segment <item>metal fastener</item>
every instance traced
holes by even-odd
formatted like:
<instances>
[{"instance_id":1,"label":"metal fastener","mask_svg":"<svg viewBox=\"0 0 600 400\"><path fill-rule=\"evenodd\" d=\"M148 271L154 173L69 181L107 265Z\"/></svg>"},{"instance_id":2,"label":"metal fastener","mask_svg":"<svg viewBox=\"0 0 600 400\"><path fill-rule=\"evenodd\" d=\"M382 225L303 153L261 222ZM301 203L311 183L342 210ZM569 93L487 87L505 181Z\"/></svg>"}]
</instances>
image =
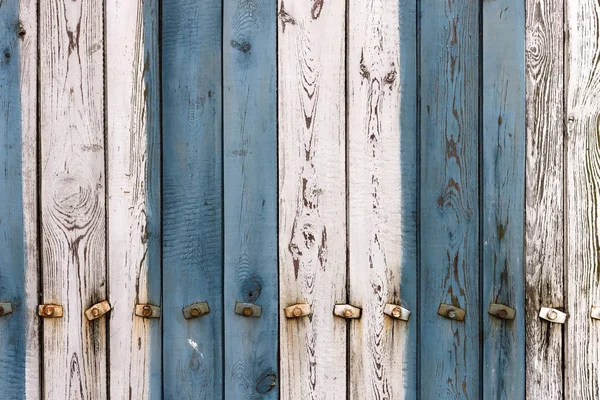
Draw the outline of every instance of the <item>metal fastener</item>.
<instances>
[{"instance_id":1,"label":"metal fastener","mask_svg":"<svg viewBox=\"0 0 600 400\"><path fill-rule=\"evenodd\" d=\"M61 318L63 315L63 308L61 305L51 304L43 304L38 306L38 315L42 317L49 318Z\"/></svg>"},{"instance_id":2,"label":"metal fastener","mask_svg":"<svg viewBox=\"0 0 600 400\"><path fill-rule=\"evenodd\" d=\"M600 306L592 306L590 316L592 319L596 319L600 320Z\"/></svg>"},{"instance_id":3,"label":"metal fastener","mask_svg":"<svg viewBox=\"0 0 600 400\"><path fill-rule=\"evenodd\" d=\"M311 308L309 304L300 303L302 304L296 304L289 306L284 309L284 313L286 318L290 319L303 317L311 314Z\"/></svg>"},{"instance_id":4,"label":"metal fastener","mask_svg":"<svg viewBox=\"0 0 600 400\"><path fill-rule=\"evenodd\" d=\"M513 320L516 314L516 310L503 304L492 303L489 305L488 312L489 314L502 319L509 320Z\"/></svg>"},{"instance_id":5,"label":"metal fastener","mask_svg":"<svg viewBox=\"0 0 600 400\"><path fill-rule=\"evenodd\" d=\"M334 307L334 315L340 317L348 319L356 319L360 318L362 310L354 306L347 304L336 304Z\"/></svg>"},{"instance_id":6,"label":"metal fastener","mask_svg":"<svg viewBox=\"0 0 600 400\"><path fill-rule=\"evenodd\" d=\"M539 317L550 322L562 324L566 322L567 314L559 310L552 308L542 307L539 313Z\"/></svg>"},{"instance_id":7,"label":"metal fastener","mask_svg":"<svg viewBox=\"0 0 600 400\"><path fill-rule=\"evenodd\" d=\"M398 305L394 304L387 303L384 308L384 314L385 314L395 319L407 321L409 320L411 312L408 310Z\"/></svg>"},{"instance_id":8,"label":"metal fastener","mask_svg":"<svg viewBox=\"0 0 600 400\"><path fill-rule=\"evenodd\" d=\"M189 305L182 310L183 312L184 318L189 319L197 318L206 314L210 312L210 310L207 302L200 302L194 303Z\"/></svg>"},{"instance_id":9,"label":"metal fastener","mask_svg":"<svg viewBox=\"0 0 600 400\"><path fill-rule=\"evenodd\" d=\"M460 308L449 304L445 304L441 303L438 309L438 314L449 319L457 321L464 321L466 312Z\"/></svg>"},{"instance_id":10,"label":"metal fastener","mask_svg":"<svg viewBox=\"0 0 600 400\"><path fill-rule=\"evenodd\" d=\"M262 313L262 307L251 303L245 303L236 301L234 311L236 314L241 315L247 317L260 317Z\"/></svg>"},{"instance_id":11,"label":"metal fastener","mask_svg":"<svg viewBox=\"0 0 600 400\"><path fill-rule=\"evenodd\" d=\"M161 310L160 307L154 305L148 304L137 304L135 307L135 314L138 316L145 318L160 318L161 314Z\"/></svg>"},{"instance_id":12,"label":"metal fastener","mask_svg":"<svg viewBox=\"0 0 600 400\"><path fill-rule=\"evenodd\" d=\"M107 312L111 310L111 305L105 300L101 302L94 305L87 310L85 311L85 315L88 320L91 321L96 319L107 313Z\"/></svg>"},{"instance_id":13,"label":"metal fastener","mask_svg":"<svg viewBox=\"0 0 600 400\"><path fill-rule=\"evenodd\" d=\"M9 314L13 312L12 305L12 303L8 302L0 302L0 316L8 315Z\"/></svg>"}]
</instances>

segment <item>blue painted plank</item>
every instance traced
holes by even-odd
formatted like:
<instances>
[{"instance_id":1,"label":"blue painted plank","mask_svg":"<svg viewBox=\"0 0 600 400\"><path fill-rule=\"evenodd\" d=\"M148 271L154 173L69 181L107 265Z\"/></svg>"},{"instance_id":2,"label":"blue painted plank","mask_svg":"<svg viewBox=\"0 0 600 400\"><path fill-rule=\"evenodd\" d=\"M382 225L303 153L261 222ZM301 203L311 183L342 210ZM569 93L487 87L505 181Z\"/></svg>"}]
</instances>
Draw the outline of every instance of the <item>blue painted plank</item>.
<instances>
[{"instance_id":1,"label":"blue painted plank","mask_svg":"<svg viewBox=\"0 0 600 400\"><path fill-rule=\"evenodd\" d=\"M224 88L224 176L224 235L225 257L224 263L225 289L224 311L225 317L225 399L278 398L278 297L277 230L277 133L276 52L276 1L224 0L223 84ZM256 304L263 308L261 318L246 317L233 313L236 301Z\"/></svg>"},{"instance_id":2,"label":"blue painted plank","mask_svg":"<svg viewBox=\"0 0 600 400\"><path fill-rule=\"evenodd\" d=\"M483 291L482 306L484 326L483 359L483 399L519 399L525 396L524 272L523 267L525 162L525 7L523 1L513 0L483 1L482 16L483 32L482 141L482 256ZM490 303L504 304L517 310L515 320L504 320L487 312Z\"/></svg>"},{"instance_id":3,"label":"blue painted plank","mask_svg":"<svg viewBox=\"0 0 600 400\"><path fill-rule=\"evenodd\" d=\"M0 392L2 398L19 399L25 398L26 358L26 314L29 310L25 309L25 259L23 215L21 152L21 134L20 59L20 47L18 34L19 18L19 0L0 1L0 225L0 302L12 302L14 312L0 317L0 377Z\"/></svg>"},{"instance_id":4,"label":"blue painted plank","mask_svg":"<svg viewBox=\"0 0 600 400\"><path fill-rule=\"evenodd\" d=\"M479 33L480 3L470 0L421 0L420 74L421 78L421 270L420 294L421 399L477 399L481 398L479 378L480 372L479 225L478 143L479 97ZM436 314L440 303L450 304L466 311L466 319L462 322L448 319Z\"/></svg>"},{"instance_id":5,"label":"blue painted plank","mask_svg":"<svg viewBox=\"0 0 600 400\"><path fill-rule=\"evenodd\" d=\"M162 11L163 193L163 343L164 397L170 399L188 399L221 398L223 394L222 291L223 287L222 191L221 56L222 4L217 0L188 1L184 0L162 0ZM210 313L199 318L185 320L181 308L199 301L209 302Z\"/></svg>"}]
</instances>

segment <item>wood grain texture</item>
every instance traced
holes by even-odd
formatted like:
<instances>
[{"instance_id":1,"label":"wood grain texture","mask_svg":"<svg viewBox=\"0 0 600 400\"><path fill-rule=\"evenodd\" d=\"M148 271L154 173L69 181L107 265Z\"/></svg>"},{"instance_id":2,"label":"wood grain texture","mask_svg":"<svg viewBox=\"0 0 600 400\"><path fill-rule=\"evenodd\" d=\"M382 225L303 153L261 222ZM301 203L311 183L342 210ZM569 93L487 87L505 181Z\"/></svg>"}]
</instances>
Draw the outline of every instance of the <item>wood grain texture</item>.
<instances>
[{"instance_id":1,"label":"wood grain texture","mask_svg":"<svg viewBox=\"0 0 600 400\"><path fill-rule=\"evenodd\" d=\"M106 320L101 318L89 323L82 312L92 305L106 299L105 226L104 110L103 84L103 2L99 0L88 1L52 0L40 2L40 67L41 190L43 302L64 305L64 318L44 320L44 397L51 399L103 399L107 396L106 341Z\"/></svg>"},{"instance_id":2,"label":"wood grain texture","mask_svg":"<svg viewBox=\"0 0 600 400\"><path fill-rule=\"evenodd\" d=\"M277 399L279 390L278 377L278 322L277 201L276 20L277 4L275 0L266 1L252 0L225 0L224 5L223 82L224 110L227 116L224 120L224 233L225 258L224 262L225 324L225 398L238 399ZM233 313L236 301L258 304L262 309L261 318L249 318Z\"/></svg>"},{"instance_id":3,"label":"wood grain texture","mask_svg":"<svg viewBox=\"0 0 600 400\"><path fill-rule=\"evenodd\" d=\"M483 352L483 399L524 399L525 389L524 267L523 255L524 229L525 135L525 9L523 2L512 0L483 1L483 23L482 118L482 163L480 167L482 175L482 260L483 288L482 309L484 325ZM490 303L503 304L517 310L515 320L506 320L490 315L487 311Z\"/></svg>"},{"instance_id":4,"label":"wood grain texture","mask_svg":"<svg viewBox=\"0 0 600 400\"><path fill-rule=\"evenodd\" d=\"M346 397L346 320L332 316L335 303L346 303L346 225L345 200L346 196L345 173L345 3L339 2L278 0L278 117L279 205L280 339L281 399L337 399ZM312 316L286 320L282 309L297 303L311 304Z\"/></svg>"},{"instance_id":5,"label":"wood grain texture","mask_svg":"<svg viewBox=\"0 0 600 400\"><path fill-rule=\"evenodd\" d=\"M590 0L570 0L565 3L566 11L567 43L565 61L567 74L566 81L566 152L565 167L567 171L566 248L565 278L568 319L566 326L564 369L565 385L564 397L570 399L592 400L600 398L600 379L598 372L600 365L600 321L590 318L591 306L600 306L600 273L598 261L600 254L599 214L600 210L598 201L600 194L599 135L600 99L598 95L600 88L599 51L600 39L600 3Z\"/></svg>"},{"instance_id":6,"label":"wood grain texture","mask_svg":"<svg viewBox=\"0 0 600 400\"><path fill-rule=\"evenodd\" d=\"M163 0L162 7L163 189L163 344L164 398L180 399L222 398L223 394L223 304L222 169L221 55L222 15L222 2L215 0L205 0L190 2L186 0ZM182 308L199 301L209 302L210 313L199 318L188 320L184 319Z\"/></svg>"},{"instance_id":7,"label":"wood grain texture","mask_svg":"<svg viewBox=\"0 0 600 400\"><path fill-rule=\"evenodd\" d=\"M12 303L13 313L0 316L0 337L2 341L0 348L0 391L2 397L14 399L39 399L39 366L38 323L34 310L37 303L38 276L37 243L37 199L35 191L37 182L35 153L37 128L36 121L37 106L36 97L36 64L37 60L35 14L35 5L29 1L9 0L0 3L0 133L0 243L0 302ZM30 32L25 31L33 25Z\"/></svg>"},{"instance_id":8,"label":"wood grain texture","mask_svg":"<svg viewBox=\"0 0 600 400\"><path fill-rule=\"evenodd\" d=\"M161 325L159 320L141 318L134 315L135 303L161 304L160 253L160 147L158 61L158 1L152 0L123 2L110 1L106 3L106 84L108 201L108 266L110 302L113 308L109 315L110 350L110 397L117 399L158 399L162 398L161 357Z\"/></svg>"},{"instance_id":9,"label":"wood grain texture","mask_svg":"<svg viewBox=\"0 0 600 400\"><path fill-rule=\"evenodd\" d=\"M468 0L453 0L445 2L423 0L421 4L421 175L421 290L420 294L421 398L426 399L481 399L479 380L480 344L479 253L478 154L479 84L479 3ZM452 321L436 314L440 303L451 304L466 310L465 322Z\"/></svg>"},{"instance_id":10,"label":"wood grain texture","mask_svg":"<svg viewBox=\"0 0 600 400\"><path fill-rule=\"evenodd\" d=\"M415 396L413 384L416 365L410 355L414 345L409 343L409 323L391 318L383 313L386 303L404 305L400 285L406 267L410 275L415 275L415 262L404 265L404 248L415 248L411 238L404 237L402 227L407 205L414 213L414 202L405 191L411 191L416 198L415 186L407 187L401 172L404 167L415 172L415 165L402 165L401 153L416 152L414 140L407 143L408 150L402 140L400 120L402 97L401 69L405 58L401 55L399 2L384 0L350 0L348 7L348 152L348 176L349 292L350 304L362 309L362 318L350 321L350 397L356 399L402 399ZM414 119L416 106L412 114L402 116ZM411 93L408 101L415 104ZM408 198L410 204L406 205L402 201ZM414 60L414 55L409 54L409 60ZM403 244L405 240L409 241L408 247Z\"/></svg>"},{"instance_id":11,"label":"wood grain texture","mask_svg":"<svg viewBox=\"0 0 600 400\"><path fill-rule=\"evenodd\" d=\"M526 398L563 399L563 339L562 325L550 323L539 318L538 314L541 307L551 307L563 309L563 258L564 254L563 227L564 172L563 141L563 0L546 1L528 0L526 6L526 136L527 143L526 160L526 211L525 292L526 354Z\"/></svg>"}]
</instances>

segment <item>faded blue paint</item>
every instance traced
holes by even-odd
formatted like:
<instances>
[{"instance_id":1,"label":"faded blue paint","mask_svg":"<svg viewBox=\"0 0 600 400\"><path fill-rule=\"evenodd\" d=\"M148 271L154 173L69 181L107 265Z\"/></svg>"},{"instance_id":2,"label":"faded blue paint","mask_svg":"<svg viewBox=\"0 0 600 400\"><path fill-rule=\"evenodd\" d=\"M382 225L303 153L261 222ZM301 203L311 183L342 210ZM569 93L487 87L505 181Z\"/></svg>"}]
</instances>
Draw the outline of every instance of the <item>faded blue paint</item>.
<instances>
[{"instance_id":1,"label":"faded blue paint","mask_svg":"<svg viewBox=\"0 0 600 400\"><path fill-rule=\"evenodd\" d=\"M194 399L223 398L223 310L222 157L221 65L222 5L220 0L162 0L162 13L163 185L163 357L164 399ZM185 320L181 308L198 301L208 301L211 313L196 319Z\"/></svg>"},{"instance_id":2,"label":"faded blue paint","mask_svg":"<svg viewBox=\"0 0 600 400\"><path fill-rule=\"evenodd\" d=\"M420 29L421 123L421 206L420 215L421 221L420 332L420 397L424 399L480 399L480 330L481 304L479 296L479 167L478 163L479 109L479 36L480 2L469 0L422 0ZM440 303L449 303L466 310L465 322L452 321L436 314Z\"/></svg>"},{"instance_id":3,"label":"faded blue paint","mask_svg":"<svg viewBox=\"0 0 600 400\"><path fill-rule=\"evenodd\" d=\"M25 376L26 314L32 311L25 309L25 260L22 185L21 142L20 62L20 40L18 36L19 0L5 0L0 3L0 302L12 302L14 312L0 317L0 397L10 399L21 399L25 397Z\"/></svg>"},{"instance_id":4,"label":"faded blue paint","mask_svg":"<svg viewBox=\"0 0 600 400\"><path fill-rule=\"evenodd\" d=\"M276 1L224 0L224 41L223 45L224 71L224 154L225 297L225 398L238 399L278 399L278 313L277 214L277 127L276 58ZM235 301L253 303L262 307L261 318L250 318L234 314Z\"/></svg>"},{"instance_id":5,"label":"faded blue paint","mask_svg":"<svg viewBox=\"0 0 600 400\"><path fill-rule=\"evenodd\" d=\"M483 1L483 87L482 136L483 162L481 169L483 175L482 232L482 250L483 296L482 309L484 325L483 370L483 399L520 399L525 397L524 275L523 269L525 150L525 8L523 1L513 0ZM488 314L487 309L490 303L501 303L516 309L516 320L504 321Z\"/></svg>"}]
</instances>

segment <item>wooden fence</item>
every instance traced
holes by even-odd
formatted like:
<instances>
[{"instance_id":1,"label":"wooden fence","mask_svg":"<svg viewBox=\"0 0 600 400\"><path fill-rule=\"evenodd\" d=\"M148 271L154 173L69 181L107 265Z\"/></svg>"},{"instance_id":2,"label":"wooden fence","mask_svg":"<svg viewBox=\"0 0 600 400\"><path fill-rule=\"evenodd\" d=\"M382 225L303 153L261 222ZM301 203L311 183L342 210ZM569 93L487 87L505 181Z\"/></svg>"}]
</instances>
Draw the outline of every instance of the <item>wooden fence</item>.
<instances>
[{"instance_id":1,"label":"wooden fence","mask_svg":"<svg viewBox=\"0 0 600 400\"><path fill-rule=\"evenodd\" d=\"M0 0L0 398L5 399L540 399L600 399L600 172L600 3L591 0Z\"/></svg>"}]
</instances>

